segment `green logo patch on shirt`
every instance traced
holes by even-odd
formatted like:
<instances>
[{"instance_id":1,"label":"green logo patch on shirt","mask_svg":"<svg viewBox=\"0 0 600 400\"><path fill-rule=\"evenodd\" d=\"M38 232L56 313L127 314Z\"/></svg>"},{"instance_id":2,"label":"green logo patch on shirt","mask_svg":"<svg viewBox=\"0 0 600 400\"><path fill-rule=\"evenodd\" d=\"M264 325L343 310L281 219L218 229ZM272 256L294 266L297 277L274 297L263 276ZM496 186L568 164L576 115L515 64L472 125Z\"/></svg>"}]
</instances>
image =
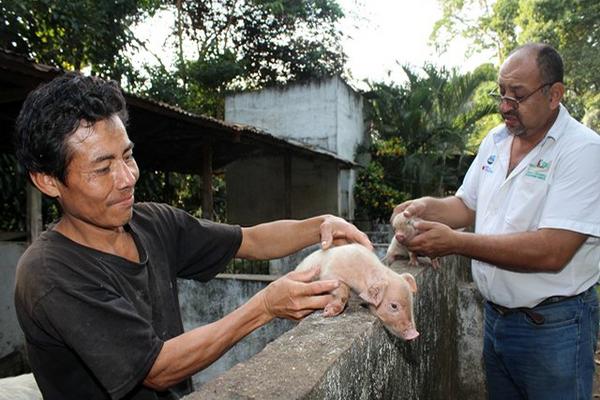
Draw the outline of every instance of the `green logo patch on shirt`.
<instances>
[{"instance_id":1,"label":"green logo patch on shirt","mask_svg":"<svg viewBox=\"0 0 600 400\"><path fill-rule=\"evenodd\" d=\"M542 180L546 180L547 174L549 170L551 163L541 159L535 164L529 164L526 174L526 176L531 177Z\"/></svg>"}]
</instances>

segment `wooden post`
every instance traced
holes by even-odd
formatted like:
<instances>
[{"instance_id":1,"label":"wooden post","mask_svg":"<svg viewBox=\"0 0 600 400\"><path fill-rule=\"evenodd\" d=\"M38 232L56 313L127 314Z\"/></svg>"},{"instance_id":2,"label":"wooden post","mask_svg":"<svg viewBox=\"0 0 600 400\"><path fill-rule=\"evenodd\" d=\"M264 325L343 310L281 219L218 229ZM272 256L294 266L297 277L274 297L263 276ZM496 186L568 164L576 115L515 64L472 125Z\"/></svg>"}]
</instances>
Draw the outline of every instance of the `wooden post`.
<instances>
[{"instance_id":1,"label":"wooden post","mask_svg":"<svg viewBox=\"0 0 600 400\"><path fill-rule=\"evenodd\" d=\"M284 218L288 218L288 219L292 217L292 158L291 154L286 152L284 155L284 204Z\"/></svg>"},{"instance_id":2,"label":"wooden post","mask_svg":"<svg viewBox=\"0 0 600 400\"><path fill-rule=\"evenodd\" d=\"M30 245L35 239L39 237L43 229L42 214L42 195L40 191L29 182L28 181L26 188L26 208L27 218L26 222L27 230L27 240Z\"/></svg>"},{"instance_id":3,"label":"wooden post","mask_svg":"<svg viewBox=\"0 0 600 400\"><path fill-rule=\"evenodd\" d=\"M202 169L202 182L203 186L202 199L202 218L213 220L213 201L212 178L213 173L212 166L212 147L210 143L204 143L202 149L202 158L203 162Z\"/></svg>"}]
</instances>

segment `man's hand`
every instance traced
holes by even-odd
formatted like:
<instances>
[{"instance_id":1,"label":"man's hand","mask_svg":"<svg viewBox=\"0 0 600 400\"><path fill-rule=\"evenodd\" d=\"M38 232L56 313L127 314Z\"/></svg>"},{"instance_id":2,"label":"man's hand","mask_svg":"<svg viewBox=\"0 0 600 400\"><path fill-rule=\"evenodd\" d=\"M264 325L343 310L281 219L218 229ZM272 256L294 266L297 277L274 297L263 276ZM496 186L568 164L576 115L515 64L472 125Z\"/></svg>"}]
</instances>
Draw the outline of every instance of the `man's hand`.
<instances>
[{"instance_id":1,"label":"man's hand","mask_svg":"<svg viewBox=\"0 0 600 400\"><path fill-rule=\"evenodd\" d=\"M278 279L270 284L264 289L260 293L264 310L270 317L277 317L295 320L299 320L316 310L322 309L334 299L329 293L339 286L339 281L335 280L311 281L319 275L320 269L319 265L310 269L302 271L293 271Z\"/></svg>"},{"instance_id":2,"label":"man's hand","mask_svg":"<svg viewBox=\"0 0 600 400\"><path fill-rule=\"evenodd\" d=\"M397 214L402 213L407 218L418 217L424 220L440 222L454 229L460 228L464 228L473 224L475 220L475 214L474 210L469 209L459 197L454 196L450 196L443 198L436 198L427 196L416 199L407 201L400 204L394 208L390 221L391 222Z\"/></svg>"},{"instance_id":3,"label":"man's hand","mask_svg":"<svg viewBox=\"0 0 600 400\"><path fill-rule=\"evenodd\" d=\"M458 247L459 241L458 233L446 225L438 222L424 221L415 222L415 227L420 233L411 240L404 243L410 251L422 255L434 258L456 253Z\"/></svg>"},{"instance_id":4,"label":"man's hand","mask_svg":"<svg viewBox=\"0 0 600 400\"><path fill-rule=\"evenodd\" d=\"M426 202L423 197L418 199L415 199L406 201L400 204L395 207L392 214L390 218L391 223L397 214L402 213L407 218L416 217L420 217L425 212L426 208Z\"/></svg>"},{"instance_id":5,"label":"man's hand","mask_svg":"<svg viewBox=\"0 0 600 400\"><path fill-rule=\"evenodd\" d=\"M373 247L367 235L348 222L341 218L333 216L326 216L324 221L320 226L321 247L325 250L329 248L333 245L340 245L350 243L359 243L372 251Z\"/></svg>"}]
</instances>

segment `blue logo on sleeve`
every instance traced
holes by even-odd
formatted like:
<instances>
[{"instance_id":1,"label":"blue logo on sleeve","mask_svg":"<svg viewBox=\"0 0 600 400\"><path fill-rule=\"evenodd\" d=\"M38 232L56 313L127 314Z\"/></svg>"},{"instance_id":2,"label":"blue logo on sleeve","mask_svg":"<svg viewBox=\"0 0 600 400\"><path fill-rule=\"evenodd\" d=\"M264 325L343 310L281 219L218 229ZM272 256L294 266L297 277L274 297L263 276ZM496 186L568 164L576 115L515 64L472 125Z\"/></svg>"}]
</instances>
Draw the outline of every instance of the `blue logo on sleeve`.
<instances>
[{"instance_id":1,"label":"blue logo on sleeve","mask_svg":"<svg viewBox=\"0 0 600 400\"><path fill-rule=\"evenodd\" d=\"M493 154L488 157L487 162L488 165L492 165L494 162L496 158L496 156L497 155Z\"/></svg>"}]
</instances>

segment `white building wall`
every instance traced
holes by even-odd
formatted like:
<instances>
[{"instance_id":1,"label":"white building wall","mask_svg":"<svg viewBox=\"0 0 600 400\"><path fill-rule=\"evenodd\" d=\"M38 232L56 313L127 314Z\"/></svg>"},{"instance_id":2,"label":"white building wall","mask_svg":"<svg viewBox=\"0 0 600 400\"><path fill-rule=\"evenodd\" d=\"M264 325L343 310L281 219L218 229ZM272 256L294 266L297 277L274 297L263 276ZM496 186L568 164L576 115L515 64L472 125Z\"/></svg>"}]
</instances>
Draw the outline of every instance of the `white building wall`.
<instances>
[{"instance_id":1,"label":"white building wall","mask_svg":"<svg viewBox=\"0 0 600 400\"><path fill-rule=\"evenodd\" d=\"M325 80L292 85L282 88L271 88L255 92L247 92L229 96L225 99L225 118L227 122L249 125L260 129L279 137L293 139L328 150L347 160L356 160L356 148L366 140L366 128L363 107L363 98L355 92L338 76ZM356 173L350 170L338 170L336 163L323 163L324 170L318 173L328 176L326 185L314 181L318 174L305 172L306 168L298 169L301 164L296 158L292 170L292 187L294 191L300 185L299 181L306 182L304 189L293 196L292 213L299 217L309 211L320 209L353 220L355 207L353 196ZM248 182L258 176L254 166L248 168L248 160L240 162L246 167L232 166L227 168L228 206L235 215L243 215L243 211L237 209L235 195L229 193L230 189L242 196L233 185L248 189ZM265 199L254 211L258 217L262 218L269 214L274 217L281 214L281 207L273 203L270 211L269 204ZM272 168L261 167L271 183L282 181L280 172ZM312 206L303 200L312 195ZM252 193L265 194L265 190L251 190ZM328 201L322 208L316 205L320 201ZM278 197L271 200L280 205ZM243 176L235 177L234 170ZM270 185L271 189L284 187ZM256 186L262 186L265 182L258 182ZM333 208L331 195L333 190Z\"/></svg>"},{"instance_id":2,"label":"white building wall","mask_svg":"<svg viewBox=\"0 0 600 400\"><path fill-rule=\"evenodd\" d=\"M365 130L362 97L356 93L337 76L327 80L291 85L284 88L271 88L256 92L247 92L229 96L225 99L225 121L250 125L280 137L291 138L329 150L348 160L354 160L356 146L365 139Z\"/></svg>"},{"instance_id":3,"label":"white building wall","mask_svg":"<svg viewBox=\"0 0 600 400\"><path fill-rule=\"evenodd\" d=\"M340 79L336 78L337 91L336 134L338 155L346 159L356 161L356 150L359 144L365 143L366 137L366 128L364 110L363 98Z\"/></svg>"}]
</instances>

